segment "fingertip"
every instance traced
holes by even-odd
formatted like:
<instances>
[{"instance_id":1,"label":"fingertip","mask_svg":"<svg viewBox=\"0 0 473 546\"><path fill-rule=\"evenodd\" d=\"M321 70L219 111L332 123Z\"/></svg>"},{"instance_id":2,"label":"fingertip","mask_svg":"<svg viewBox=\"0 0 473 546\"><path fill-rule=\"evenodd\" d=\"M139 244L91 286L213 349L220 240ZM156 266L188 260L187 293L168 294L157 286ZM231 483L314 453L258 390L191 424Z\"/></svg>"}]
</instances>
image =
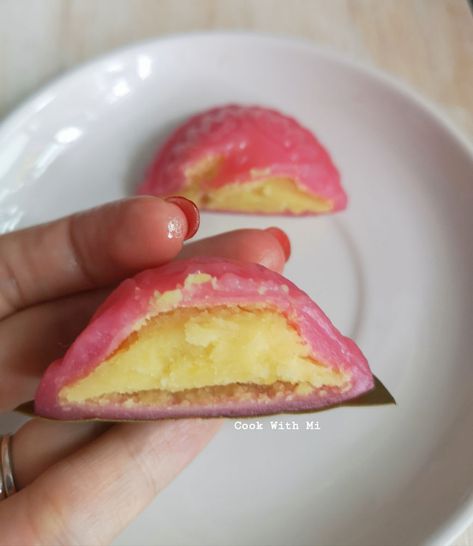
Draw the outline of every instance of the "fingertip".
<instances>
[{"instance_id":1,"label":"fingertip","mask_svg":"<svg viewBox=\"0 0 473 546\"><path fill-rule=\"evenodd\" d=\"M146 196L132 199L124 203L118 218L118 223L114 239L116 259L130 270L137 270L167 262L176 256L180 251L189 231L187 216L180 206L174 203L168 202L158 198Z\"/></svg>"},{"instance_id":2,"label":"fingertip","mask_svg":"<svg viewBox=\"0 0 473 546\"><path fill-rule=\"evenodd\" d=\"M286 253L279 241L271 232L264 231L260 231L257 240L255 237L255 245L253 259L251 260L279 273L283 272L286 261Z\"/></svg>"},{"instance_id":3,"label":"fingertip","mask_svg":"<svg viewBox=\"0 0 473 546\"><path fill-rule=\"evenodd\" d=\"M291 245L290 240L287 234L281 229L277 227L270 227L265 230L268 234L269 233L275 237L280 245L284 252L286 261L288 261L291 255Z\"/></svg>"},{"instance_id":4,"label":"fingertip","mask_svg":"<svg viewBox=\"0 0 473 546\"><path fill-rule=\"evenodd\" d=\"M233 246L232 252L237 254L237 259L261 264L269 269L280 273L283 271L286 261L286 252L278 237L275 236L273 232L267 230L253 229L244 229L228 234L229 238L233 238L233 242L229 239L228 244Z\"/></svg>"},{"instance_id":5,"label":"fingertip","mask_svg":"<svg viewBox=\"0 0 473 546\"><path fill-rule=\"evenodd\" d=\"M185 197L181 196L171 196L165 199L166 202L171 203L178 206L182 211L186 217L187 223L187 232L185 238L187 240L193 237L197 233L200 223L200 215L199 210L196 204L191 200Z\"/></svg>"}]
</instances>

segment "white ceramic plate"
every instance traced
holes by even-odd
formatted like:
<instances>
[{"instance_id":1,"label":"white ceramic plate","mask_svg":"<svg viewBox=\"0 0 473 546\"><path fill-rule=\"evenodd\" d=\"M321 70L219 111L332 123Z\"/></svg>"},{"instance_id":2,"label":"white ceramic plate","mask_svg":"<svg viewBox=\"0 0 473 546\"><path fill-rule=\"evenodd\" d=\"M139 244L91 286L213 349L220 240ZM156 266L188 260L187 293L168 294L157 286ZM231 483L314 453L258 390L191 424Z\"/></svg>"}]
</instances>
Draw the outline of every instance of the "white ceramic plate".
<instances>
[{"instance_id":1,"label":"white ceramic plate","mask_svg":"<svg viewBox=\"0 0 473 546\"><path fill-rule=\"evenodd\" d=\"M117 545L217 545L447 544L473 516L473 367L471 347L473 316L473 153L465 141L422 100L385 77L298 42L257 36L213 34L176 37L133 46L78 69L45 89L7 119L0 131L0 222L2 231L30 225L131 194L159 143L173 126L195 111L227 102L257 103L281 109L308 125L331 151L351 200L348 210L333 217L296 219L204 214L200 236L240 227L279 225L291 235L294 250L286 274L313 297L344 333L354 337L369 359L373 370L396 396L398 407L340 408L315 415L320 431L303 430L308 416L281 418L300 424L300 430L270 430L268 417L262 420L264 431L236 431L231 419L209 448L184 472L135 523L116 540Z\"/></svg>"}]
</instances>

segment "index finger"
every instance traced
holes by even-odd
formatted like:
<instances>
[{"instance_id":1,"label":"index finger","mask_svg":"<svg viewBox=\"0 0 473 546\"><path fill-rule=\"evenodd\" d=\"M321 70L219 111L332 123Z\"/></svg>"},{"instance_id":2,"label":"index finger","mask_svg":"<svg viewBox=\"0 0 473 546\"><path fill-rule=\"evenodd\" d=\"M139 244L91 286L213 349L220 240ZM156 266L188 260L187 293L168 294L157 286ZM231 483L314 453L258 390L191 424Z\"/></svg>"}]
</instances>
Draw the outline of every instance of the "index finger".
<instances>
[{"instance_id":1,"label":"index finger","mask_svg":"<svg viewBox=\"0 0 473 546\"><path fill-rule=\"evenodd\" d=\"M198 224L198 212L195 206L194 218L189 218L189 210L185 211L174 202L169 202L153 197L139 197L116 202L46 224L14 232L0 237L0 318L27 306L73 293L106 285L136 271L161 264L170 260L178 254L186 237L192 221Z\"/></svg>"}]
</instances>

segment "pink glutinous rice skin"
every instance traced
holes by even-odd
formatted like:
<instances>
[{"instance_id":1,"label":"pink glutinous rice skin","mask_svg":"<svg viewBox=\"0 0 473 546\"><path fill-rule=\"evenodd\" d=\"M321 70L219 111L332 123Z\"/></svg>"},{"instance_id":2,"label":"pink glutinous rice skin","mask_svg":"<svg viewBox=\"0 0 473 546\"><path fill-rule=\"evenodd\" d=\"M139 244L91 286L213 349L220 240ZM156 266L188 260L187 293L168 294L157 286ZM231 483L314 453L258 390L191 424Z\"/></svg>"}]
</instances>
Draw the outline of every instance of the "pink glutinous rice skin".
<instances>
[{"instance_id":1,"label":"pink glutinous rice skin","mask_svg":"<svg viewBox=\"0 0 473 546\"><path fill-rule=\"evenodd\" d=\"M87 326L70 347L64 357L52 363L45 372L35 397L35 411L38 416L61 419L79 419L94 418L123 420L130 419L152 419L186 417L245 416L312 410L350 400L374 388L374 380L366 359L355 343L341 334L309 296L284 277L260 265L213 258L195 258L171 263L157 268L144 271L120 284L97 310ZM307 395L294 395L291 400L235 402L213 405L190 405L165 407L139 406L127 407L123 405L110 403L103 405L83 403L75 405L62 403L57 396L61 388L86 376L117 349L126 338L148 318L157 314L153 307L157 295L180 288L182 299L173 307L211 308L215 306L239 306L248 308L259 306L276 310L284 316L310 348L313 359L327 366L351 374L349 387L342 391L325 387L323 396L315 389ZM196 274L207 274L209 281L186 284L186 278Z\"/></svg>"},{"instance_id":2,"label":"pink glutinous rice skin","mask_svg":"<svg viewBox=\"0 0 473 546\"><path fill-rule=\"evenodd\" d=\"M173 132L158 152L144 180L138 188L137 193L161 196L176 195L183 191L187 183L186 170L208 157L222 158L217 172L209 184L210 189L236 182L245 182L278 177L292 179L303 191L330 202L330 213L344 209L347 205L347 196L341 184L339 173L328 152L311 132L294 119L275 110L256 106L227 105L208 110L192 117ZM315 214L314 212L305 212L300 215ZM288 210L286 215L295 215ZM205 211L205 202L201 206Z\"/></svg>"}]
</instances>

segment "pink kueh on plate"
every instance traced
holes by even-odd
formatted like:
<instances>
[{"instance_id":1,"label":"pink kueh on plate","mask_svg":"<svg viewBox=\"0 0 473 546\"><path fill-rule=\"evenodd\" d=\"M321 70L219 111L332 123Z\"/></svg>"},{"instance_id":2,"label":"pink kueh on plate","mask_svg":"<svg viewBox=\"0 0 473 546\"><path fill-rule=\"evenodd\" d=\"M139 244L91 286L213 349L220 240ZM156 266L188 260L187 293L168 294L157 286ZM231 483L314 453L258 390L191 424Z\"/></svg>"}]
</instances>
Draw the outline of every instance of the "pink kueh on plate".
<instances>
[{"instance_id":1,"label":"pink kueh on plate","mask_svg":"<svg viewBox=\"0 0 473 546\"><path fill-rule=\"evenodd\" d=\"M244 213L302 215L329 213L344 209L347 203L347 197L340 181L339 173L327 151L311 132L294 119L274 110L257 106L228 105L208 110L192 117L174 131L158 152L143 183L138 187L138 193L161 196L182 195L192 200L203 210L226 211Z\"/></svg>"}]
</instances>

